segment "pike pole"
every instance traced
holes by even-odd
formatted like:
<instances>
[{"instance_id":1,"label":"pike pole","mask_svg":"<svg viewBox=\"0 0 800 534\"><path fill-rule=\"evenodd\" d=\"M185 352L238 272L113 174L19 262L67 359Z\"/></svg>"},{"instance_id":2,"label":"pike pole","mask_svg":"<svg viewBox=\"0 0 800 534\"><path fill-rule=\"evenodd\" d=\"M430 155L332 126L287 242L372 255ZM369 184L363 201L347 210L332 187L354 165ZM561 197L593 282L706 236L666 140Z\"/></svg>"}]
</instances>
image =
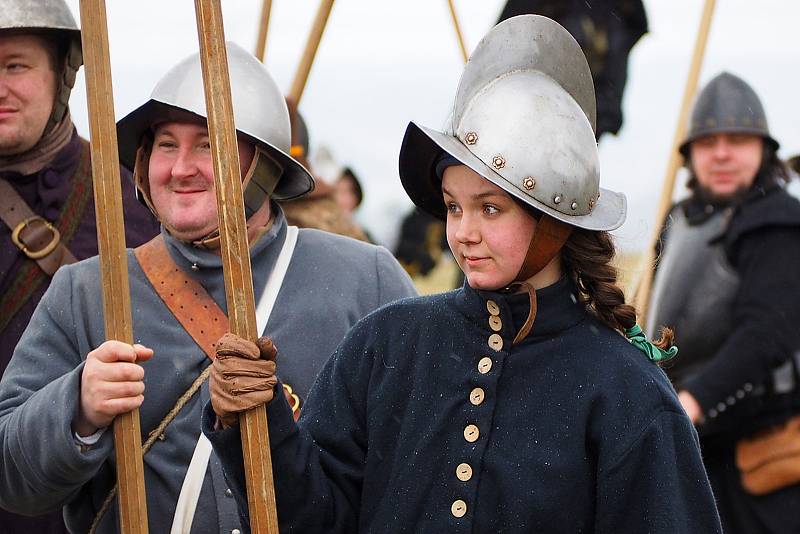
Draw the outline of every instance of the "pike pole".
<instances>
[{"instance_id":1,"label":"pike pole","mask_svg":"<svg viewBox=\"0 0 800 534\"><path fill-rule=\"evenodd\" d=\"M464 63L468 62L468 53L464 41L457 15L455 9L454 0L448 0L448 4L457 38L458 42L461 52Z\"/></svg>"},{"instance_id":2,"label":"pike pole","mask_svg":"<svg viewBox=\"0 0 800 534\"><path fill-rule=\"evenodd\" d=\"M651 238L645 251L642 263L642 274L635 292L635 303L639 324L646 324L646 320L654 274L655 260L655 248L661 233L661 225L670 209L677 172L681 164L681 157L678 151L679 146L685 137L690 106L695 96L700 71L710 30L716 0L705 0L704 6L689 72L685 86L678 122L671 147L670 155L660 198L656 213L656 217Z\"/></svg>"},{"instance_id":3,"label":"pike pole","mask_svg":"<svg viewBox=\"0 0 800 534\"><path fill-rule=\"evenodd\" d=\"M321 0L307 43L299 64L288 96L294 105L298 107L316 54L331 11L333 6L334 0Z\"/></svg>"},{"instance_id":4,"label":"pike pole","mask_svg":"<svg viewBox=\"0 0 800 534\"><path fill-rule=\"evenodd\" d=\"M256 50L254 55L263 63L265 61L266 47L272 0L263 0L260 20L258 38L257 36Z\"/></svg>"},{"instance_id":5,"label":"pike pole","mask_svg":"<svg viewBox=\"0 0 800 534\"><path fill-rule=\"evenodd\" d=\"M125 242L117 136L115 124L105 0L80 0L82 43L85 66L93 180L105 330L106 338L133 344L130 298ZM118 486L120 533L125 534L146 534L148 530L147 509L145 494L139 409L116 416L113 424Z\"/></svg>"},{"instance_id":6,"label":"pike pole","mask_svg":"<svg viewBox=\"0 0 800 534\"><path fill-rule=\"evenodd\" d=\"M259 337L256 321L253 288L236 133L233 121L233 108L220 0L195 0L195 4L208 122L208 128L213 162L221 241L221 251L230 329L233 334L252 341ZM278 526L266 410L261 406L239 415L251 527L253 534L278 534Z\"/></svg>"}]
</instances>

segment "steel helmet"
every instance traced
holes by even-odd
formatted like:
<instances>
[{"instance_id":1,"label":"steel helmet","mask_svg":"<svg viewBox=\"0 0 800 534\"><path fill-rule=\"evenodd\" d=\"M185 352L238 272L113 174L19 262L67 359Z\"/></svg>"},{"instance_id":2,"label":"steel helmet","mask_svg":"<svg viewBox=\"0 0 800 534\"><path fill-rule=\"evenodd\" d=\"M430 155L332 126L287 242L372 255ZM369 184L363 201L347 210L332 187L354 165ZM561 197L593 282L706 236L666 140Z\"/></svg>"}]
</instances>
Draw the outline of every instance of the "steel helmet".
<instances>
[{"instance_id":1,"label":"steel helmet","mask_svg":"<svg viewBox=\"0 0 800 534\"><path fill-rule=\"evenodd\" d=\"M758 96L749 84L733 74L723 72L712 79L702 90L697 98L692 114L689 133L679 148L680 153L687 157L690 143L698 138L719 133L731 133L750 134L762 137L776 152L780 144L770 134L764 109Z\"/></svg>"},{"instance_id":2,"label":"steel helmet","mask_svg":"<svg viewBox=\"0 0 800 534\"><path fill-rule=\"evenodd\" d=\"M76 73L83 63L81 44L81 32L64 0L0 0L0 32L11 31L18 33L51 33L65 36L67 44L66 59L57 90L54 106L45 131L49 130L63 119L68 108L70 94L75 82Z\"/></svg>"},{"instance_id":3,"label":"steel helmet","mask_svg":"<svg viewBox=\"0 0 800 534\"><path fill-rule=\"evenodd\" d=\"M440 183L435 170L436 161L443 150L480 175L523 202L568 225L593 230L613 230L624 222L626 210L625 195L599 188L599 161L594 132L596 108L592 77L584 55L575 39L555 21L539 15L522 15L502 21L483 38L468 61L459 83L449 127L442 132L410 122L401 147L399 169L402 183L413 202L422 209L440 218L445 216Z\"/></svg>"},{"instance_id":4,"label":"steel helmet","mask_svg":"<svg viewBox=\"0 0 800 534\"><path fill-rule=\"evenodd\" d=\"M245 205L249 212L256 212L269 196L277 200L291 199L311 191L314 186L313 178L305 168L290 156L291 137L289 113L284 97L263 64L254 56L234 43L226 42L236 132L244 135L255 143L257 150L251 178L244 185ZM174 66L157 84L147 102L131 112L117 123L120 158L123 164L131 169L137 168L137 152L145 137L156 124L170 120L178 112L188 112L207 119L203 80L199 53L195 53ZM137 176L137 186L149 203L148 185ZM266 153L268 158L260 157L259 149Z\"/></svg>"}]
</instances>

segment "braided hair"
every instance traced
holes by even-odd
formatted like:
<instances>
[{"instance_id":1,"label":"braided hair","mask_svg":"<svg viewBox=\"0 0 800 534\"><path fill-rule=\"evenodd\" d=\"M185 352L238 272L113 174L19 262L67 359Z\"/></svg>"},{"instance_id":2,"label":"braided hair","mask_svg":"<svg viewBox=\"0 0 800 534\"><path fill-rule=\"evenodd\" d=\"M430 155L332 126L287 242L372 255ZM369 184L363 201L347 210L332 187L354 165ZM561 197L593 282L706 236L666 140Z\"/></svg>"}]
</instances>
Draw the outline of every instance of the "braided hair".
<instances>
[{"instance_id":1,"label":"braided hair","mask_svg":"<svg viewBox=\"0 0 800 534\"><path fill-rule=\"evenodd\" d=\"M562 269L573 281L578 289L580 302L603 323L622 333L636 324L636 310L632 305L626 304L623 291L617 284L618 271L611 263L615 253L615 248L609 232L595 231L575 228L562 249ZM661 328L660 339L653 342L658 348L667 349L673 344L674 334L669 328Z\"/></svg>"}]
</instances>

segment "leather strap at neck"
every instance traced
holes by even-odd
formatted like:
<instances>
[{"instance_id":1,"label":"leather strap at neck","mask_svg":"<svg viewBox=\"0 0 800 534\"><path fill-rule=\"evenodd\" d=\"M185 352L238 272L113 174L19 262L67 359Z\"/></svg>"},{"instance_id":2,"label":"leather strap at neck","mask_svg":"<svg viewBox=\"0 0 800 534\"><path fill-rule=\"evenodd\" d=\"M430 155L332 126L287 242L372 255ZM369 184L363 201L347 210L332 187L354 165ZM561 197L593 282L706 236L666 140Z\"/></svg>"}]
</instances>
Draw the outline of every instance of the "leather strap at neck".
<instances>
[{"instance_id":1,"label":"leather strap at neck","mask_svg":"<svg viewBox=\"0 0 800 534\"><path fill-rule=\"evenodd\" d=\"M517 284L527 291L530 301L530 310L526 320L513 340L512 345L522 341L531 331L537 312L537 301L535 288L527 282L531 278L537 274L553 260L560 251L572 232L572 226L562 222L544 213L538 222L522 266L516 278Z\"/></svg>"},{"instance_id":2,"label":"leather strap at neck","mask_svg":"<svg viewBox=\"0 0 800 534\"><path fill-rule=\"evenodd\" d=\"M572 232L572 226L562 222L544 213L538 222L523 264L516 278L520 282L524 282L540 272L557 255Z\"/></svg>"},{"instance_id":3,"label":"leather strap at neck","mask_svg":"<svg viewBox=\"0 0 800 534\"><path fill-rule=\"evenodd\" d=\"M525 322L515 336L514 340L512 341L512 345L515 345L527 337L531 330L537 314L538 308L536 292L532 285L526 282L515 285L526 291L528 295L530 304L530 310Z\"/></svg>"}]
</instances>

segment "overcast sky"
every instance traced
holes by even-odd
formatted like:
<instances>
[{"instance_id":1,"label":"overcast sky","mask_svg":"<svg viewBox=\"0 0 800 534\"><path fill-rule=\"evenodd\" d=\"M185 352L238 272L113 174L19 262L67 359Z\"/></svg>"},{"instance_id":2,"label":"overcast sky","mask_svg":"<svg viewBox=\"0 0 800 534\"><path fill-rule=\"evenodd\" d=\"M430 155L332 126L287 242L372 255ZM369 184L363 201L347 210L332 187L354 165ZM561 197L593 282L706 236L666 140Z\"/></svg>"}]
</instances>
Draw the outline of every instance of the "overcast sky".
<instances>
[{"instance_id":1,"label":"overcast sky","mask_svg":"<svg viewBox=\"0 0 800 534\"><path fill-rule=\"evenodd\" d=\"M362 179L366 195L359 217L378 239L391 246L400 217L411 205L398 181L397 158L406 123L412 119L439 129L444 124L463 66L446 0L342 0L336 1L300 107L311 132L312 153L326 145L340 163L352 166ZM654 223L653 214L661 188L703 4L701 0L645 0L650 30L632 51L624 103L625 122L618 137L604 136L600 143L602 186L627 193L629 206L628 222L616 233L620 248L638 250L646 244ZM765 105L772 133L782 144L780 155L784 157L800 153L800 109L797 96L800 85L800 49L796 27L800 16L800 2L793 0L719 0L717 4L701 76L701 85L724 69L743 77L756 89ZM107 2L115 105L118 118L146 101L157 80L175 63L198 49L193 0L111 0ZM281 88L288 91L319 0L273 0L266 64ZM262 0L228 0L223 2L226 37L253 51ZM504 0L454 0L468 49L472 49L497 18ZM72 114L80 132L88 137L83 70L71 101ZM75 15L79 19L79 0L67 0Z\"/></svg>"}]
</instances>

